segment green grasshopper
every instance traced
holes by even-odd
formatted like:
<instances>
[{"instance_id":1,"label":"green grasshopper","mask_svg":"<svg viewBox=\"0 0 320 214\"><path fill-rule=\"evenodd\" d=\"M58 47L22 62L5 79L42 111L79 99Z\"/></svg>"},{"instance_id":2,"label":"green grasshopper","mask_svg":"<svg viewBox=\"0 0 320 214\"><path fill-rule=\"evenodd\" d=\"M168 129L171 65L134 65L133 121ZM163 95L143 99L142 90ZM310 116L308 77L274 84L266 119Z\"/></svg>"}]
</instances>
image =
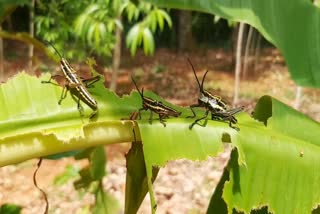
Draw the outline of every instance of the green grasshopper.
<instances>
[{"instance_id":1,"label":"green grasshopper","mask_svg":"<svg viewBox=\"0 0 320 214\"><path fill-rule=\"evenodd\" d=\"M97 114L98 110L98 106L96 101L88 91L87 88L90 88L95 82L99 81L100 77L101 76L96 76L92 78L87 79L83 79L79 77L78 77L77 73L74 68L70 65L66 59L62 57L62 56L52 44L48 42L45 42L48 44L53 47L53 48L59 56L60 58L60 66L65 78L66 78L67 82L64 86L59 100L58 102L59 106L64 98L65 99L67 95L67 93L69 90L71 95L76 101L77 99L77 105L80 112L82 115L83 110L82 106L80 104L80 100L90 107L93 111L91 115L90 114L90 119L91 119ZM56 83L51 82L53 76L52 75L48 81L42 81L42 83L49 83L57 85ZM54 75L57 76L59 75Z\"/></svg>"},{"instance_id":2,"label":"green grasshopper","mask_svg":"<svg viewBox=\"0 0 320 214\"><path fill-rule=\"evenodd\" d=\"M150 112L149 122L152 123L153 112L159 115L159 119L162 124L166 127L165 120L163 119L167 118L171 117L169 116L177 117L181 115L181 112L179 112L172 108L165 105L160 101L155 100L151 98L144 96L143 93L144 89L142 87L142 91L140 91L135 81L131 75L131 77L133 82L136 88L142 99L142 108L139 109L138 114L140 120L141 118L141 111L144 110L150 110L151 114Z\"/></svg>"},{"instance_id":3,"label":"green grasshopper","mask_svg":"<svg viewBox=\"0 0 320 214\"><path fill-rule=\"evenodd\" d=\"M211 115L211 119L214 120L218 120L229 121L229 126L234 129L239 130L239 128L232 125L237 123L237 119L233 116L236 114L244 110L244 106L232 109L228 109L228 106L225 101L223 101L221 97L212 94L203 88L203 84L208 71L206 71L203 77L201 84L200 83L195 71L194 67L191 62L189 58L188 57L188 61L191 66L199 87L200 93L197 104L190 105L190 108L193 114L193 115L188 117L194 118L196 115L193 109L193 108L198 107L204 107L206 110L205 114L203 117L196 119L190 126L190 130L196 124L200 121L207 118L207 117L210 111Z\"/></svg>"}]
</instances>

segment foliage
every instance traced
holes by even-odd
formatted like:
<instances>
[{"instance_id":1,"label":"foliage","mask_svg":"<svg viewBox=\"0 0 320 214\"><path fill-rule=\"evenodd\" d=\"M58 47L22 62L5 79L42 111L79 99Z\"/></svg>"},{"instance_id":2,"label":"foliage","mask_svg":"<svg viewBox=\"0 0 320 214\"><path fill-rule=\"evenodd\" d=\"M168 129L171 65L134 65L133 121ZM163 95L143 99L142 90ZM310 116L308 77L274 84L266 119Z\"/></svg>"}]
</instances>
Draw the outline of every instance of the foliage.
<instances>
[{"instance_id":1,"label":"foliage","mask_svg":"<svg viewBox=\"0 0 320 214\"><path fill-rule=\"evenodd\" d=\"M36 35L40 38L47 41L54 43L54 44L58 50L64 50L64 56L68 58L75 58L80 59L84 57L84 52L78 50L84 50L85 44L80 43L74 44L80 49L75 50L70 47L66 47L66 41L74 40L75 36L73 22L76 18L84 9L87 3L83 1L71 0L60 1L58 0L42 0L37 2L35 21L36 25Z\"/></svg>"},{"instance_id":2,"label":"foliage","mask_svg":"<svg viewBox=\"0 0 320 214\"><path fill-rule=\"evenodd\" d=\"M61 88L53 85L41 84L40 80L46 80L49 76L43 76L39 79L22 73L0 87L0 103L2 107L0 118L0 166L19 162L30 158L91 147L76 155L77 158L89 158L91 165L87 168L80 170L81 179L75 185L81 187L90 187L99 202L98 210L107 196L102 191L100 180L105 175L104 166L105 158L103 148L93 146L124 142L135 142L127 157L126 209L128 214L138 208L148 189L150 194L153 213L156 208L156 201L153 195L152 182L155 178L159 169L169 161L184 158L195 160L204 160L209 156L215 156L223 147L223 143L230 143L234 149L229 165L225 170L225 174L212 198L215 203L209 207L209 211L217 206L229 211L235 210L247 213L254 208L267 207L267 211L279 213L289 212L308 213L320 203L319 181L320 173L319 166L320 150L317 134L320 128L320 124L311 120L299 112L268 96L262 97L258 103L254 114L255 120L245 113L237 115L239 132L229 127L227 123L208 120L205 127L195 126L191 131L188 126L194 121L185 117L192 114L190 110L169 104L151 92L145 92L146 95L162 101L183 113L180 118L168 119L166 128L158 121L148 122L149 112L143 113L142 119L135 122L119 119L127 117L141 107L141 101L137 92L121 98L104 88L101 81L89 90L99 103L99 116L95 121L89 121L90 109L83 105L86 117L81 118L74 101L69 95L60 106L56 103L60 99ZM197 115L205 112L198 110ZM311 184L307 188L306 183Z\"/></svg>"},{"instance_id":3,"label":"foliage","mask_svg":"<svg viewBox=\"0 0 320 214\"><path fill-rule=\"evenodd\" d=\"M139 2L137 6L129 0L117 0L113 1L105 0L91 0L88 2L79 2L75 0L67 0L63 1L51 0L44 0L39 1L36 16L36 34L43 39L54 43L57 48L65 50L65 56L69 58L77 57L78 59L83 58L83 53L65 47L65 42L77 39L77 47L82 49L87 48L92 52L102 56L111 56L115 43L115 28L123 29L121 18L122 16L126 17L130 23L137 22L129 32L127 39L127 44L133 56L139 46L143 45L145 54L152 54L154 51L154 43L153 34L158 28L162 30L166 21L171 27L171 20L168 14L163 10L157 8L148 3Z\"/></svg>"},{"instance_id":4,"label":"foliage","mask_svg":"<svg viewBox=\"0 0 320 214\"><path fill-rule=\"evenodd\" d=\"M144 52L146 54L153 54L154 50L154 43L153 33L155 33L158 27L162 31L164 27L165 21L171 28L172 23L170 18L168 14L163 10L146 3L141 2L137 7L132 6L128 12L129 20L132 17L138 17L139 11L141 11L146 14L143 20L134 25L129 31L126 39L126 43L129 48L132 55L135 55L137 47L143 44ZM134 16L129 14L136 14Z\"/></svg>"},{"instance_id":5,"label":"foliage","mask_svg":"<svg viewBox=\"0 0 320 214\"><path fill-rule=\"evenodd\" d=\"M88 42L89 46L99 54L106 55L111 55L111 51L114 46L114 36L115 28L124 29L121 20L125 16L130 23L137 22L129 31L127 36L126 43L130 50L133 56L136 52L137 48L141 45L143 45L145 54L152 54L154 51L154 43L153 34L158 28L162 30L166 21L170 27L172 25L171 20L168 14L163 10L155 7L148 3L141 1L136 5L130 1L126 0L107 1L103 0L101 1L97 1L87 6L84 12L76 19L74 24L76 33L83 39L81 40Z\"/></svg>"},{"instance_id":6,"label":"foliage","mask_svg":"<svg viewBox=\"0 0 320 214\"><path fill-rule=\"evenodd\" d=\"M214 14L221 17L227 18L228 20L241 21L249 24L255 27L263 36L277 47L285 57L289 70L294 81L303 86L316 87L320 87L320 73L318 72L320 65L318 58L320 49L314 47L320 44L319 40L317 28L320 18L320 11L311 1L301 0L297 0L291 1L287 0L277 1L279 0L264 1L248 0L240 1L236 0L226 1L213 1L207 0L203 1L181 0L174 0L170 1L160 0L147 0L160 6L172 8L194 10Z\"/></svg>"},{"instance_id":7,"label":"foliage","mask_svg":"<svg viewBox=\"0 0 320 214\"><path fill-rule=\"evenodd\" d=\"M0 206L0 214L20 214L21 212L22 207L14 204L4 204Z\"/></svg>"},{"instance_id":8,"label":"foliage","mask_svg":"<svg viewBox=\"0 0 320 214\"><path fill-rule=\"evenodd\" d=\"M122 28L121 22L117 18L114 13L113 6L109 1L98 1L88 5L85 9L84 12L79 15L76 19L74 23L75 29L75 33L93 49L100 55L106 55L110 56L115 43L114 32L117 23L118 27ZM113 1L113 5L114 4L119 1Z\"/></svg>"}]
</instances>

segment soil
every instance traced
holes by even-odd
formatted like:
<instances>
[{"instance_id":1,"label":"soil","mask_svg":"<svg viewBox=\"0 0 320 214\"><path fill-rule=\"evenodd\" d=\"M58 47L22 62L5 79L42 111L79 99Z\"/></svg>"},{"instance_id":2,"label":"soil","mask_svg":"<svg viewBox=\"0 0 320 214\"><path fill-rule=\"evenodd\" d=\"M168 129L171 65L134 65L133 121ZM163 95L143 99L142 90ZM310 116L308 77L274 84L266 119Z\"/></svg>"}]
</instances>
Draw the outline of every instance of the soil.
<instances>
[{"instance_id":1,"label":"soil","mask_svg":"<svg viewBox=\"0 0 320 214\"><path fill-rule=\"evenodd\" d=\"M139 85L158 94L174 104L185 106L195 103L198 93L197 85L187 58L191 60L200 78L206 70L210 71L205 82L205 88L223 97L231 103L233 95L234 78L232 53L224 49L200 50L187 53L179 53L166 49L158 49L154 57L147 57L140 53L134 58L126 54L122 58L121 71L118 81L117 93L121 95L129 93L134 87L129 77L133 73L138 79ZM155 193L158 205L157 213L204 213L208 204L213 191L219 180L229 156L230 149L226 148L225 152L202 162L194 162L186 160L170 161L166 167L160 170L158 177L154 184ZM295 104L296 85L290 78L284 59L275 48L264 48L261 53L254 70L250 65L245 77L241 79L239 105L245 105L248 112L252 111L257 100L265 94L271 95L292 106ZM83 161L76 161L71 158L64 158L59 160L44 160L37 176L38 183L47 193L50 204L50 213L82 213L81 209L93 203L93 197L89 194L80 194L74 190L71 180L65 184L58 186L53 184L54 178L63 172L66 166L71 164L80 167L88 164ZM45 204L40 192L33 185L32 176L36 166L37 160L30 160L19 164L0 168L0 205L7 203L13 203L23 206L22 213L26 214L43 213ZM125 144L106 146L108 157L107 169L108 173L103 182L105 189L118 200L120 207L124 207L125 178L126 172L124 155L129 150L129 145ZM320 122L320 90L305 88L301 100L300 110ZM27 62L7 58L4 64L6 72L2 80L5 81L16 73L27 68ZM150 204L148 194L138 213L150 213ZM106 86L110 83L111 75L110 68L105 68ZM77 65L85 74L87 70L85 65ZM32 73L41 74L41 67L39 62L39 67Z\"/></svg>"}]
</instances>

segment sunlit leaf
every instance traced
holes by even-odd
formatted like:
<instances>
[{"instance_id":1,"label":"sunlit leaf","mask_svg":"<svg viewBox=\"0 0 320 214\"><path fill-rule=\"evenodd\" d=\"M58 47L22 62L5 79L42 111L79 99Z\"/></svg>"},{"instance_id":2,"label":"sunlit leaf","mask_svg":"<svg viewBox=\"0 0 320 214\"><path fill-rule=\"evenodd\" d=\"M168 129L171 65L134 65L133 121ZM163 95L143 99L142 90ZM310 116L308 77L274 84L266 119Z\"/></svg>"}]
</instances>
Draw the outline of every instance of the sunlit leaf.
<instances>
[{"instance_id":1,"label":"sunlit leaf","mask_svg":"<svg viewBox=\"0 0 320 214\"><path fill-rule=\"evenodd\" d=\"M247 126L241 127L238 143L241 144L241 149L245 155L245 165L239 164L238 159L238 151L234 151L228 167L225 172L225 177L211 200L208 213L212 210L222 209L227 209L229 213L234 209L242 212L249 213L254 208L261 208L265 207L269 212L280 213L309 213L319 205L320 191L313 191L320 188L319 180L320 176L319 154L320 150L319 143L316 134L309 134L308 131L317 133L320 128L320 124L280 102L268 96L263 96L257 104L255 111L255 116L260 119L265 120L267 118L267 127L259 130L247 123ZM221 192L221 185L223 185L223 192Z\"/></svg>"},{"instance_id":2,"label":"sunlit leaf","mask_svg":"<svg viewBox=\"0 0 320 214\"><path fill-rule=\"evenodd\" d=\"M94 206L93 213L94 214L112 214L119 213L120 209L120 206L118 201L108 193L103 191L103 189L101 189L97 192L96 197L96 202Z\"/></svg>"},{"instance_id":3,"label":"sunlit leaf","mask_svg":"<svg viewBox=\"0 0 320 214\"><path fill-rule=\"evenodd\" d=\"M150 28L152 32L156 32L155 31L157 27L157 23L158 19L157 21L156 11L152 11L148 16L147 18L150 23L149 24Z\"/></svg>"},{"instance_id":4,"label":"sunlit leaf","mask_svg":"<svg viewBox=\"0 0 320 214\"><path fill-rule=\"evenodd\" d=\"M141 37L141 35L140 26L137 24L130 29L126 37L126 44L130 49L130 51L131 55L135 55L138 44L139 46L139 41Z\"/></svg>"},{"instance_id":5,"label":"sunlit leaf","mask_svg":"<svg viewBox=\"0 0 320 214\"><path fill-rule=\"evenodd\" d=\"M153 36L150 30L148 29L150 28L145 28L143 31L143 45L144 51L146 55L151 54L149 55L153 54L154 50L154 41Z\"/></svg>"},{"instance_id":6,"label":"sunlit leaf","mask_svg":"<svg viewBox=\"0 0 320 214\"><path fill-rule=\"evenodd\" d=\"M156 18L158 22L160 30L162 31L164 27L164 18L161 13L160 10L157 10L155 14L156 14Z\"/></svg>"},{"instance_id":7,"label":"sunlit leaf","mask_svg":"<svg viewBox=\"0 0 320 214\"><path fill-rule=\"evenodd\" d=\"M79 175L78 171L80 170L76 168L76 167L72 165L67 165L69 166L65 167L65 171L64 172L60 174L55 177L53 183L56 185L63 185L65 184L72 179L77 178Z\"/></svg>"},{"instance_id":8,"label":"sunlit leaf","mask_svg":"<svg viewBox=\"0 0 320 214\"><path fill-rule=\"evenodd\" d=\"M172 22L170 17L168 13L161 9L158 9L158 14L162 16L166 21L169 27L172 27Z\"/></svg>"}]
</instances>

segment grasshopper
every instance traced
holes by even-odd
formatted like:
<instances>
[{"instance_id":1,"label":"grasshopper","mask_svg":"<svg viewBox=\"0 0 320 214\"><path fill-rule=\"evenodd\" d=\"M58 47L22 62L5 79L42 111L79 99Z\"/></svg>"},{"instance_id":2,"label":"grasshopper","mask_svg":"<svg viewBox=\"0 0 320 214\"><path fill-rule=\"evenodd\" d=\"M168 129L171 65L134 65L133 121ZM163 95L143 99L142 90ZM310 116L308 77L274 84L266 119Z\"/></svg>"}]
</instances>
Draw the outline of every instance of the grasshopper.
<instances>
[{"instance_id":1,"label":"grasshopper","mask_svg":"<svg viewBox=\"0 0 320 214\"><path fill-rule=\"evenodd\" d=\"M194 118L196 115L193 109L193 108L200 107L204 107L206 110L205 114L203 117L196 119L190 126L190 130L196 124L200 121L207 118L207 117L210 111L211 115L211 120L216 120L229 121L229 126L234 129L239 130L239 128L232 125L237 123L237 119L233 116L236 114L244 110L244 106L232 109L228 109L228 105L226 103L221 97L214 95L213 95L208 91L203 88L203 84L208 71L206 71L203 77L201 84L200 83L195 71L194 67L191 62L189 58L188 57L188 61L191 66L199 87L200 93L197 104L190 105L190 108L193 114L193 115L188 117Z\"/></svg>"},{"instance_id":2,"label":"grasshopper","mask_svg":"<svg viewBox=\"0 0 320 214\"><path fill-rule=\"evenodd\" d=\"M48 42L45 43L49 44L54 49L59 56L60 58L60 66L64 76L66 78L67 82L64 86L59 100L58 102L59 106L64 98L65 99L67 95L67 92L70 91L71 96L75 99L77 100L77 106L81 114L82 114L83 110L82 106L80 104L80 100L90 107L93 111L91 115L90 114L90 119L91 119L97 114L98 110L98 106L96 101L88 91L87 88L90 88L95 82L99 81L100 77L101 76L96 76L92 78L87 79L83 79L79 77L78 77L77 73L74 68L70 65L66 59L62 57L62 56L52 44ZM48 81L42 81L42 83L49 83L57 85L56 83L51 82L53 76L52 75ZM57 76L59 75L54 75Z\"/></svg>"},{"instance_id":3,"label":"grasshopper","mask_svg":"<svg viewBox=\"0 0 320 214\"><path fill-rule=\"evenodd\" d=\"M170 107L165 105L160 101L155 100L151 98L147 97L143 95L144 88L142 88L142 91L140 91L133 77L131 75L131 78L136 88L142 99L142 108L139 109L138 114L138 118L141 119L141 111L144 110L150 110L151 113L150 114L149 121L151 125L152 122L153 112L159 115L159 119L162 124L166 127L165 120L163 119L168 118L171 116L173 117L177 117L181 115L181 113Z\"/></svg>"}]
</instances>

